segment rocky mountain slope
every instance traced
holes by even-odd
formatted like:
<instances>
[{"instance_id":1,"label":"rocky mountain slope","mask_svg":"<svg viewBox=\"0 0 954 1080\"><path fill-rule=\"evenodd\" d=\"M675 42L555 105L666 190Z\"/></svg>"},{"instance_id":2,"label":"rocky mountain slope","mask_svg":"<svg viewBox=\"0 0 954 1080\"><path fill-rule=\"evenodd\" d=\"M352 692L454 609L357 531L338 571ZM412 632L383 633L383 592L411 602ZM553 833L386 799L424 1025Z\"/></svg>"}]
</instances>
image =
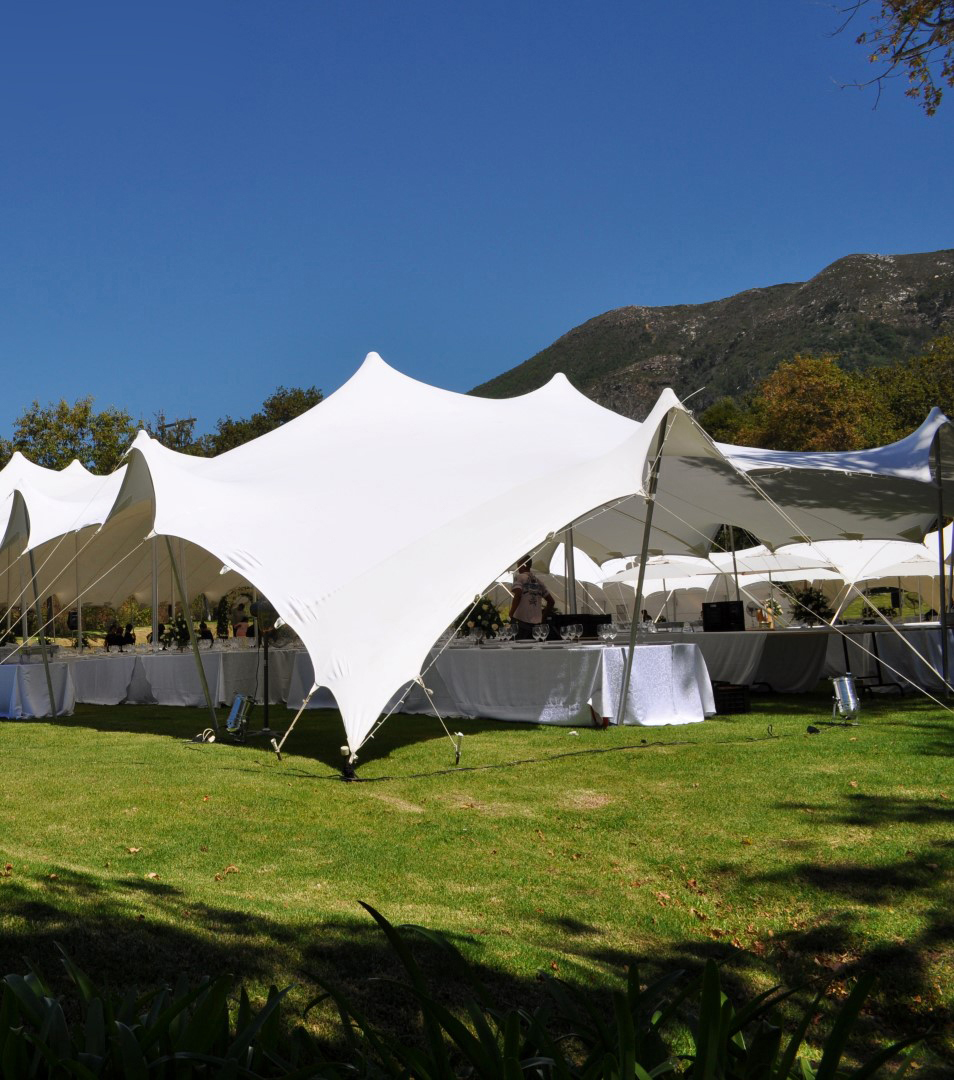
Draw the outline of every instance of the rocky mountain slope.
<instances>
[{"instance_id":1,"label":"rocky mountain slope","mask_svg":"<svg viewBox=\"0 0 954 1080\"><path fill-rule=\"evenodd\" d=\"M753 289L711 303L660 307L629 306L604 313L575 328L523 364L473 389L479 395L498 398L526 392L543 384L559 370L592 399L626 415L642 419L664 386L671 386L683 397L694 394L692 405L697 410L724 396L742 396L781 362L799 353L837 353L846 367L859 368L896 362L921 350L927 341L954 328L954 248L931 253L904 255L850 255L831 264L807 282Z\"/></svg>"}]
</instances>

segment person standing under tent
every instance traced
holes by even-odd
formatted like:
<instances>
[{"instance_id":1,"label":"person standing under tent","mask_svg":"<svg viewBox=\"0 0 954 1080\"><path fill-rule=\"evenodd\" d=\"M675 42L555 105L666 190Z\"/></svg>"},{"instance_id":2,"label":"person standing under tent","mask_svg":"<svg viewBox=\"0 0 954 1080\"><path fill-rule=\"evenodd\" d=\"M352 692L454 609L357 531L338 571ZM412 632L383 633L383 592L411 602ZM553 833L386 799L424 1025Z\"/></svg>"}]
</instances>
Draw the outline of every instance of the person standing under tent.
<instances>
[{"instance_id":1,"label":"person standing under tent","mask_svg":"<svg viewBox=\"0 0 954 1080\"><path fill-rule=\"evenodd\" d=\"M232 617L233 629L233 636L238 637L246 637L249 626L249 617L246 612L244 603L239 603Z\"/></svg>"},{"instance_id":2,"label":"person standing under tent","mask_svg":"<svg viewBox=\"0 0 954 1080\"><path fill-rule=\"evenodd\" d=\"M553 597L532 571L532 560L528 556L519 565L513 581L513 595L510 611L510 619L517 627L517 640L525 640L532 637L533 627L542 623L545 616L549 616L554 606Z\"/></svg>"}]
</instances>

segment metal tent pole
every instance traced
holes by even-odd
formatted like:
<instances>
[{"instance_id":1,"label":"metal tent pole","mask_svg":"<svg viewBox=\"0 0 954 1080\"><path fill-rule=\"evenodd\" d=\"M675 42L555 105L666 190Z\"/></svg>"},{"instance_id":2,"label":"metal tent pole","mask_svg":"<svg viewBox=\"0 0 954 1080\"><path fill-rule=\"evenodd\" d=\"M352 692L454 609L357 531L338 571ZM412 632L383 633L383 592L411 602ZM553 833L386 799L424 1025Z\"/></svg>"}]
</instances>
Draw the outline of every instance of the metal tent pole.
<instances>
[{"instance_id":1,"label":"metal tent pole","mask_svg":"<svg viewBox=\"0 0 954 1080\"><path fill-rule=\"evenodd\" d=\"M732 552L732 557L733 573L736 597L736 601L741 601L741 597L736 554L736 549L734 533L734 526L729 524L729 541Z\"/></svg>"},{"instance_id":2,"label":"metal tent pole","mask_svg":"<svg viewBox=\"0 0 954 1080\"><path fill-rule=\"evenodd\" d=\"M159 600L158 540L154 535L152 539L152 583L151 593L152 613L152 642L154 646L158 646Z\"/></svg>"},{"instance_id":3,"label":"metal tent pole","mask_svg":"<svg viewBox=\"0 0 954 1080\"><path fill-rule=\"evenodd\" d=\"M575 556L573 534L572 528L568 528L565 532L564 537L565 568L566 574L566 592L567 614L575 614L577 610L577 599L575 565Z\"/></svg>"},{"instance_id":4,"label":"metal tent pole","mask_svg":"<svg viewBox=\"0 0 954 1080\"><path fill-rule=\"evenodd\" d=\"M641 617L646 566L655 500L661 461L661 455L666 436L665 419L658 432L646 499L646 512L636 588L635 606L631 623L629 646L625 664L623 680L617 714L617 723L623 725L631 677L638 625Z\"/></svg>"},{"instance_id":5,"label":"metal tent pole","mask_svg":"<svg viewBox=\"0 0 954 1080\"><path fill-rule=\"evenodd\" d=\"M174 557L170 539L167 535L165 538L174 580L178 591L184 617L189 631L190 643L201 683L216 734L220 734L215 710L208 685L188 604L182 585L176 561Z\"/></svg>"},{"instance_id":6,"label":"metal tent pole","mask_svg":"<svg viewBox=\"0 0 954 1080\"><path fill-rule=\"evenodd\" d=\"M945 696L951 696L950 679L950 672L948 664L948 599L945 584L945 570L944 513L942 465L939 432L935 437L934 448L936 481L938 504L938 550L940 585L940 618L942 675L945 686Z\"/></svg>"},{"instance_id":7,"label":"metal tent pole","mask_svg":"<svg viewBox=\"0 0 954 1080\"><path fill-rule=\"evenodd\" d=\"M41 612L36 573L34 554L31 548L29 558L34 598L35 609L38 625L38 635L48 690L49 696L51 715L54 719L58 717L49 660L47 653L46 638L44 631L44 624Z\"/></svg>"}]
</instances>

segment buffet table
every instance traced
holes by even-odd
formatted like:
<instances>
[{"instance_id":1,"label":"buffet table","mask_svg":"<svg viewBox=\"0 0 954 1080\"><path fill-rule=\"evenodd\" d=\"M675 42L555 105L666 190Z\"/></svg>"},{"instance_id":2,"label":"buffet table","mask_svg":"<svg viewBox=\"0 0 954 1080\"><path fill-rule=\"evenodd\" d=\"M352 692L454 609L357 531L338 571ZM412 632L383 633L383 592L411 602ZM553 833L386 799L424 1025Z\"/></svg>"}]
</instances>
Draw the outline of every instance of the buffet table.
<instances>
[{"instance_id":1,"label":"buffet table","mask_svg":"<svg viewBox=\"0 0 954 1080\"><path fill-rule=\"evenodd\" d=\"M424 680L441 715L572 726L591 725L606 718L609 722L650 726L699 722L716 711L704 656L694 643L638 645L625 709L619 709L627 646L617 645L514 644L453 647L431 652L424 670ZM300 653L289 685L288 708L299 708L313 681L313 669L307 653ZM416 713L432 712L426 696L420 686L413 685L394 697L385 711ZM321 687L308 703L310 708L335 708L334 698Z\"/></svg>"},{"instance_id":2,"label":"buffet table","mask_svg":"<svg viewBox=\"0 0 954 1080\"><path fill-rule=\"evenodd\" d=\"M831 631L825 627L818 630L804 629L782 629L771 631L706 632L689 634L663 633L648 635L654 641L674 643L691 640L701 651L712 680L738 685L761 686L782 693L801 693L813 689L824 676Z\"/></svg>"},{"instance_id":3,"label":"buffet table","mask_svg":"<svg viewBox=\"0 0 954 1080\"><path fill-rule=\"evenodd\" d=\"M834 676L850 673L857 677L872 678L887 684L913 685L936 693L944 689L940 674L942 667L940 624L917 623L895 627L875 624L842 627L845 637L840 634L830 636L826 657L825 675ZM954 681L954 631L949 630L949 680Z\"/></svg>"},{"instance_id":4,"label":"buffet table","mask_svg":"<svg viewBox=\"0 0 954 1080\"><path fill-rule=\"evenodd\" d=\"M0 664L0 717L18 719L25 717L43 717L51 715L49 690L44 665L40 663L8 664ZM57 715L68 715L72 713L75 703L74 688L67 663L51 662L49 666Z\"/></svg>"}]
</instances>

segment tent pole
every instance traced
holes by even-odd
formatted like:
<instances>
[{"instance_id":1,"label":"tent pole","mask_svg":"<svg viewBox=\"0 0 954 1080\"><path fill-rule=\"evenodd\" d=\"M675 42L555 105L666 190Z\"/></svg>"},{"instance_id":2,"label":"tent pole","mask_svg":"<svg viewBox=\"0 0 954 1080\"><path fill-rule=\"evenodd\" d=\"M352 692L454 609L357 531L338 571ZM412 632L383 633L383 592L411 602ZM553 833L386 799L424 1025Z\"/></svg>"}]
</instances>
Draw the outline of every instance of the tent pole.
<instances>
[{"instance_id":1,"label":"tent pole","mask_svg":"<svg viewBox=\"0 0 954 1080\"><path fill-rule=\"evenodd\" d=\"M217 719L201 657L188 603L179 574L170 539L168 534L165 538L174 580L178 590L184 618L188 627L191 647L206 701L211 714L213 726L217 735L220 733Z\"/></svg>"},{"instance_id":2,"label":"tent pole","mask_svg":"<svg viewBox=\"0 0 954 1080\"><path fill-rule=\"evenodd\" d=\"M158 548L158 537L153 536L152 541L152 585L151 592L152 614L152 642L154 646L158 646L159 600Z\"/></svg>"},{"instance_id":3,"label":"tent pole","mask_svg":"<svg viewBox=\"0 0 954 1080\"><path fill-rule=\"evenodd\" d=\"M661 462L661 455L666 436L665 421L658 432L646 499L646 518L644 526L633 616L631 623L629 646L625 664L623 679L617 714L617 724L622 725L624 721L626 705L631 679L637 632L642 609L644 584L655 498Z\"/></svg>"},{"instance_id":4,"label":"tent pole","mask_svg":"<svg viewBox=\"0 0 954 1080\"><path fill-rule=\"evenodd\" d=\"M573 531L572 527L565 530L564 540L566 580L567 614L575 614L578 610L577 601Z\"/></svg>"},{"instance_id":5,"label":"tent pole","mask_svg":"<svg viewBox=\"0 0 954 1080\"><path fill-rule=\"evenodd\" d=\"M38 625L38 635L48 690L51 714L53 719L58 719L54 691L46 643L45 629L41 613L37 582L34 553L31 548L29 555L30 566L34 597L35 609Z\"/></svg>"},{"instance_id":6,"label":"tent pole","mask_svg":"<svg viewBox=\"0 0 954 1080\"><path fill-rule=\"evenodd\" d=\"M83 648L82 594L80 586L78 534L74 533L74 561L77 613L77 637L76 641L78 654L82 654Z\"/></svg>"},{"instance_id":7,"label":"tent pole","mask_svg":"<svg viewBox=\"0 0 954 1080\"><path fill-rule=\"evenodd\" d=\"M938 502L938 549L940 584L940 616L942 679L945 686L945 696L951 697L950 674L948 663L948 599L945 584L945 560L943 486L940 440L938 433L934 441L935 473Z\"/></svg>"},{"instance_id":8,"label":"tent pole","mask_svg":"<svg viewBox=\"0 0 954 1080\"><path fill-rule=\"evenodd\" d=\"M736 597L736 601L741 601L736 553L736 549L734 533L734 526L729 524L729 541L732 552L733 575L734 579Z\"/></svg>"}]
</instances>

